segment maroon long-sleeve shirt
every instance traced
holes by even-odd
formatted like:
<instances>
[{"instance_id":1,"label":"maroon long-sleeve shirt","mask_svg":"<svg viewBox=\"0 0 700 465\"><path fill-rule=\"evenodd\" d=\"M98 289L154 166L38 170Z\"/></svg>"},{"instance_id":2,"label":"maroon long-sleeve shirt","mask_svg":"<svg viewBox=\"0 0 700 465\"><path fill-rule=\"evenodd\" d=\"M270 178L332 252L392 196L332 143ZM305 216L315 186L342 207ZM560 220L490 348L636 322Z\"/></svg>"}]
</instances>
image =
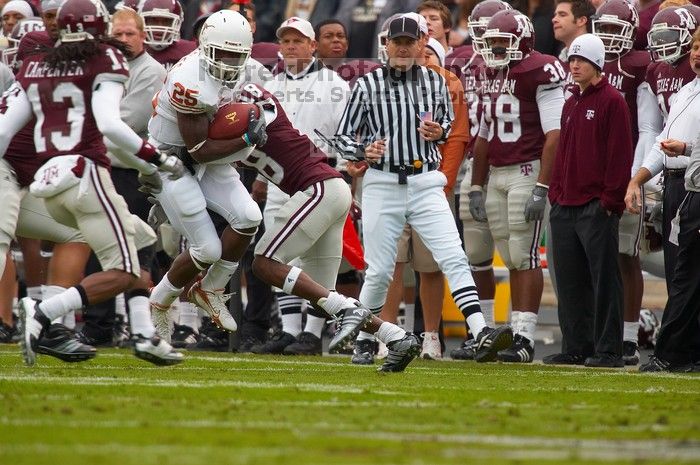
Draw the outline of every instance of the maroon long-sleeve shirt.
<instances>
[{"instance_id":1,"label":"maroon long-sleeve shirt","mask_svg":"<svg viewBox=\"0 0 700 465\"><path fill-rule=\"evenodd\" d=\"M622 95L603 78L598 84L589 86L582 94L577 86L573 89L573 94L565 103L562 113L560 138L553 169L549 192L550 202L565 206L579 206L599 198L603 207L619 215L625 210L624 198L629 180L633 156L633 146L629 110Z\"/></svg>"}]
</instances>

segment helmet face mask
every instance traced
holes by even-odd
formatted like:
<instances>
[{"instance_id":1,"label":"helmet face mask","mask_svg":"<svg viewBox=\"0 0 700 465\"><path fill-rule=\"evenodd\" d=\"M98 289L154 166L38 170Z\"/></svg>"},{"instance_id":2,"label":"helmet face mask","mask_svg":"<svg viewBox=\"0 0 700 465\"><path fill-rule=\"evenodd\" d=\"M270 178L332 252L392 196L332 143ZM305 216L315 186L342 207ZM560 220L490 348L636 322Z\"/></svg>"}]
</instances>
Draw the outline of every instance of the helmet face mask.
<instances>
[{"instance_id":1,"label":"helmet face mask","mask_svg":"<svg viewBox=\"0 0 700 465\"><path fill-rule=\"evenodd\" d=\"M534 42L534 27L528 17L514 10L499 11L489 20L488 27L482 36L484 44L481 54L487 66L491 68L502 68L514 61L520 61L533 50Z\"/></svg>"},{"instance_id":2,"label":"helmet face mask","mask_svg":"<svg viewBox=\"0 0 700 465\"><path fill-rule=\"evenodd\" d=\"M472 41L472 46L475 53L481 54L486 47L483 37L484 32L486 31L490 20L493 15L500 11L507 10L512 10L511 5L500 0L485 0L477 4L468 18L467 24L467 28Z\"/></svg>"},{"instance_id":3,"label":"helmet face mask","mask_svg":"<svg viewBox=\"0 0 700 465\"><path fill-rule=\"evenodd\" d=\"M38 18L26 18L17 23L10 34L7 38L8 44L9 45L6 49L2 50L2 62L14 71L18 71L21 63L16 62L16 57L20 42L23 36L29 32L36 31L43 31L45 28L42 20Z\"/></svg>"},{"instance_id":4,"label":"helmet face mask","mask_svg":"<svg viewBox=\"0 0 700 465\"><path fill-rule=\"evenodd\" d=\"M663 10L659 11L653 20L651 28L647 35L648 42L648 46L651 56L654 61L661 61L672 64L689 53L693 40L692 34L700 22L700 18L697 18L688 8L682 7L670 7Z\"/></svg>"},{"instance_id":5,"label":"helmet face mask","mask_svg":"<svg viewBox=\"0 0 700 465\"><path fill-rule=\"evenodd\" d=\"M639 23L639 16L635 7L626 0L608 0L598 8L592 23L592 32L602 40L605 47L606 54L621 55L626 53L633 48L634 41Z\"/></svg>"},{"instance_id":6,"label":"helmet face mask","mask_svg":"<svg viewBox=\"0 0 700 465\"><path fill-rule=\"evenodd\" d=\"M154 50L162 50L168 47L176 41L180 39L180 29L184 18L184 14L182 8L177 0L145 0L140 6L138 12L143 19L144 23L144 31L146 35L145 43Z\"/></svg>"},{"instance_id":7,"label":"helmet face mask","mask_svg":"<svg viewBox=\"0 0 700 465\"><path fill-rule=\"evenodd\" d=\"M199 39L199 49L206 73L212 78L227 85L235 84L239 79L247 61L250 56L253 41L250 27L246 19L238 13L230 10L222 10L213 14L207 19L202 27Z\"/></svg>"}]
</instances>

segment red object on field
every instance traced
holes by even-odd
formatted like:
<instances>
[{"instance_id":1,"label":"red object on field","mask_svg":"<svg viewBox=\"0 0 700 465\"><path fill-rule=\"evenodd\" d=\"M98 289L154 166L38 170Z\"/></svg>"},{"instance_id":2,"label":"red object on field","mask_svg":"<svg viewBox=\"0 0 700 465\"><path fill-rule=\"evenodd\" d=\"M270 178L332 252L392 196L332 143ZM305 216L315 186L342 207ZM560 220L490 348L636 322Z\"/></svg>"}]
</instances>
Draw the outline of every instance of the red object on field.
<instances>
[{"instance_id":1,"label":"red object on field","mask_svg":"<svg viewBox=\"0 0 700 465\"><path fill-rule=\"evenodd\" d=\"M364 254L359 236L350 215L347 215L343 232L343 256L356 270L364 270L366 264L364 258Z\"/></svg>"},{"instance_id":2,"label":"red object on field","mask_svg":"<svg viewBox=\"0 0 700 465\"><path fill-rule=\"evenodd\" d=\"M234 139L243 135L248 130L249 116L250 111L252 110L256 118L260 116L260 110L258 106L254 104L244 103L230 103L220 107L209 126L208 137L215 140L230 139Z\"/></svg>"}]
</instances>

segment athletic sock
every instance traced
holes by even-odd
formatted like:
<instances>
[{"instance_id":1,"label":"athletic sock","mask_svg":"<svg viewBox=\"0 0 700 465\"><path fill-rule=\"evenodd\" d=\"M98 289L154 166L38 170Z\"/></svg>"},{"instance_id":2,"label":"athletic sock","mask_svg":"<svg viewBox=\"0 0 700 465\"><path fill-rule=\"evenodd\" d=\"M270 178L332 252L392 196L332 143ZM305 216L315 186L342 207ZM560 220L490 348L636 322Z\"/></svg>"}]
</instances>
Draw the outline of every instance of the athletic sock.
<instances>
[{"instance_id":1,"label":"athletic sock","mask_svg":"<svg viewBox=\"0 0 700 465\"><path fill-rule=\"evenodd\" d=\"M84 291L81 293L79 289L75 286L67 289L49 299L45 299L39 304L39 308L50 321L52 321L64 315L70 311L78 310L89 303L84 300Z\"/></svg>"},{"instance_id":2,"label":"athletic sock","mask_svg":"<svg viewBox=\"0 0 700 465\"><path fill-rule=\"evenodd\" d=\"M375 334L378 340L382 342L387 345L392 342L398 340L403 339L407 332L397 325L387 322L383 322L378 330Z\"/></svg>"},{"instance_id":3,"label":"athletic sock","mask_svg":"<svg viewBox=\"0 0 700 465\"><path fill-rule=\"evenodd\" d=\"M238 262L234 262L221 259L212 264L207 271L201 283L202 289L209 290L221 290L225 288L238 267Z\"/></svg>"},{"instance_id":4,"label":"athletic sock","mask_svg":"<svg viewBox=\"0 0 700 465\"><path fill-rule=\"evenodd\" d=\"M167 273L153 289L149 300L163 307L170 307L172 304L182 292L183 288L177 288L169 281Z\"/></svg>"},{"instance_id":5,"label":"athletic sock","mask_svg":"<svg viewBox=\"0 0 700 465\"><path fill-rule=\"evenodd\" d=\"M636 345L638 342L638 335L640 324L638 319L637 321L633 322L624 321L623 332L623 340L625 341L634 342Z\"/></svg>"}]
</instances>

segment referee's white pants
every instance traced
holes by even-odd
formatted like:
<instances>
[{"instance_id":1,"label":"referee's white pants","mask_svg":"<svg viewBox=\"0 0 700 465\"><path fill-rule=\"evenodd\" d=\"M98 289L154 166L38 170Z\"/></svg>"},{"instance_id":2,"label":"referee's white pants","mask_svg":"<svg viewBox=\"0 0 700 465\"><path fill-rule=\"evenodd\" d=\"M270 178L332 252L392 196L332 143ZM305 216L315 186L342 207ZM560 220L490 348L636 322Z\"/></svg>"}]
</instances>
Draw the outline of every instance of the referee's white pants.
<instances>
[{"instance_id":1,"label":"referee's white pants","mask_svg":"<svg viewBox=\"0 0 700 465\"><path fill-rule=\"evenodd\" d=\"M461 244L454 218L443 190L447 179L440 171L433 171L408 177L406 185L398 185L398 174L371 169L366 170L362 185L363 233L367 267L365 281L360 294L360 301L374 311L384 305L388 287L391 281L397 256L397 242L406 223L410 224L420 237L445 275L452 291L475 286L467 258Z\"/></svg>"}]
</instances>

